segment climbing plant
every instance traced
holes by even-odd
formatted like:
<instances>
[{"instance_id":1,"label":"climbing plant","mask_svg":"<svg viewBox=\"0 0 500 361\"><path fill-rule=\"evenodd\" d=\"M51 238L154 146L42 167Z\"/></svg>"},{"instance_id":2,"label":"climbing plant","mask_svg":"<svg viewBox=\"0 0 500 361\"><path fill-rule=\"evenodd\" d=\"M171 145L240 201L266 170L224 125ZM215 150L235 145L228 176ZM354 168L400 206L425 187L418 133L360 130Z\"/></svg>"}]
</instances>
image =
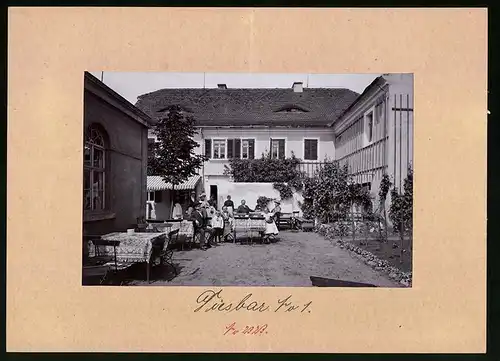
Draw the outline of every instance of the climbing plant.
<instances>
[{"instance_id":1,"label":"climbing plant","mask_svg":"<svg viewBox=\"0 0 500 361\"><path fill-rule=\"evenodd\" d=\"M273 183L273 187L280 192L280 196L283 200L291 198L294 190L299 191L303 188L304 173L299 170L299 165L302 161L292 153L292 157L281 159L275 159L271 158L266 154L262 154L261 158L253 159L242 159L234 158L229 160L229 165L225 166L224 174L232 177L234 182L247 182L252 183L256 182Z\"/></svg>"},{"instance_id":2,"label":"climbing plant","mask_svg":"<svg viewBox=\"0 0 500 361\"><path fill-rule=\"evenodd\" d=\"M257 207L262 210L264 210L269 204L274 199L264 196L259 196L259 198L257 200Z\"/></svg>"},{"instance_id":3,"label":"climbing plant","mask_svg":"<svg viewBox=\"0 0 500 361\"><path fill-rule=\"evenodd\" d=\"M303 194L302 211L311 217L318 218L319 221L328 223L344 216L348 213L349 206L348 201L348 177L347 166L341 167L336 161L327 161L321 169L317 171L313 177L305 179L303 185Z\"/></svg>"}]
</instances>

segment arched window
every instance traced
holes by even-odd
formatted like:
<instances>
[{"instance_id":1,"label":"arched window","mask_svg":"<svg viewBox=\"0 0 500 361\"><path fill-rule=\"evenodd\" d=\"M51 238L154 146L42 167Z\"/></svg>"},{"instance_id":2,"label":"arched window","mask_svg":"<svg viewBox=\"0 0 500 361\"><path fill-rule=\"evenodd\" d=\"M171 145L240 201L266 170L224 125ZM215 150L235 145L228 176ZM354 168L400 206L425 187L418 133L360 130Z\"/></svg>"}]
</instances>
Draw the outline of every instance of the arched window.
<instances>
[{"instance_id":1,"label":"arched window","mask_svg":"<svg viewBox=\"0 0 500 361\"><path fill-rule=\"evenodd\" d=\"M104 210L106 206L106 193L105 189L106 173L106 169L105 158L106 160L105 136L104 132L97 125L90 125L86 130L85 134L84 155L84 198L84 210Z\"/></svg>"}]
</instances>

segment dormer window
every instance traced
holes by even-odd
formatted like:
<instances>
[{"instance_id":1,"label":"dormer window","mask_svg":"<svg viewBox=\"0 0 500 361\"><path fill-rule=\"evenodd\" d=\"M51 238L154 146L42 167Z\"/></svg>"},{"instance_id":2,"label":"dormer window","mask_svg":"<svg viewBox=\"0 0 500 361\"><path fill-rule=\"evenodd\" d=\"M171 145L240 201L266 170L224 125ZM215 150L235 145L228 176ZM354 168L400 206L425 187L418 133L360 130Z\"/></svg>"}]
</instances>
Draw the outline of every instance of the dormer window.
<instances>
[{"instance_id":1,"label":"dormer window","mask_svg":"<svg viewBox=\"0 0 500 361\"><path fill-rule=\"evenodd\" d=\"M179 114L183 115L186 114L193 113L193 110L190 108L185 106L177 105ZM169 111L169 110L171 106L167 106L158 110L158 113L160 113L163 115L168 115Z\"/></svg>"},{"instance_id":2,"label":"dormer window","mask_svg":"<svg viewBox=\"0 0 500 361\"><path fill-rule=\"evenodd\" d=\"M275 112L298 112L296 113L305 112L309 112L309 110L303 107L296 105L285 105L275 110Z\"/></svg>"}]
</instances>

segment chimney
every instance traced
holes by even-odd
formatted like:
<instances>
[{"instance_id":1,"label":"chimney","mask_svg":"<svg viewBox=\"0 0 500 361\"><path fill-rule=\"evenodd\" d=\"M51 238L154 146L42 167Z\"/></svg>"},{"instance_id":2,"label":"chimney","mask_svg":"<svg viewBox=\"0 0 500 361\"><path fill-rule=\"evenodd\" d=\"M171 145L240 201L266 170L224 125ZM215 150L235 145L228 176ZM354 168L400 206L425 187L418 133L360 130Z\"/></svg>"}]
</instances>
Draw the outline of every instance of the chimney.
<instances>
[{"instance_id":1,"label":"chimney","mask_svg":"<svg viewBox=\"0 0 500 361\"><path fill-rule=\"evenodd\" d=\"M218 85L218 89L227 89L227 85L225 84L218 84L217 87Z\"/></svg>"},{"instance_id":2,"label":"chimney","mask_svg":"<svg viewBox=\"0 0 500 361\"><path fill-rule=\"evenodd\" d=\"M303 92L303 83L301 82L294 82L292 88L293 86L293 91L296 92Z\"/></svg>"}]
</instances>

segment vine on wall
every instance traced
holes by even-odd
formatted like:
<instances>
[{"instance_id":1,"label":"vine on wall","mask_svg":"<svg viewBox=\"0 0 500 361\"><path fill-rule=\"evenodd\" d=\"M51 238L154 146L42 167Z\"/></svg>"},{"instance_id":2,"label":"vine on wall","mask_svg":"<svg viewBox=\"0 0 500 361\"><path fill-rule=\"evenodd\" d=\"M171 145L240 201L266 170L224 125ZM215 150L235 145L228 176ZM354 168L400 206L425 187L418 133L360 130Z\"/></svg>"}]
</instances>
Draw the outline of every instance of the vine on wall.
<instances>
[{"instance_id":1,"label":"vine on wall","mask_svg":"<svg viewBox=\"0 0 500 361\"><path fill-rule=\"evenodd\" d=\"M292 197L294 190L301 191L304 177L304 173L299 170L299 165L302 161L292 153L291 157L283 159L271 159L267 154L262 154L261 158L253 159L230 159L229 166L225 166L224 174L229 175L233 178L234 182L247 182L252 183L256 182L269 183L273 183L273 188L280 192L281 199L285 200Z\"/></svg>"}]
</instances>

